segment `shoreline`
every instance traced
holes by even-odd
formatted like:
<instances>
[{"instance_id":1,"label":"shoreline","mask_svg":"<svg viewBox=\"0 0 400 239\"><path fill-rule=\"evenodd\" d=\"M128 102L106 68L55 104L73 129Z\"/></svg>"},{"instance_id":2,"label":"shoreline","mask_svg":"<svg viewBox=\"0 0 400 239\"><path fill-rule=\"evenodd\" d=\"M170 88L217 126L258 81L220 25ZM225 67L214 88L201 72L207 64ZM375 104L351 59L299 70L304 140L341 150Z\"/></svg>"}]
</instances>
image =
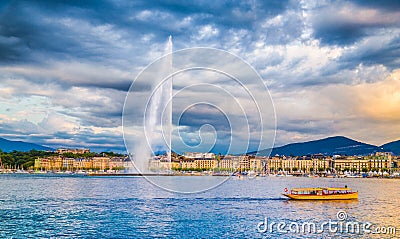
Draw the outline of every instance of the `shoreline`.
<instances>
[{"instance_id":1,"label":"shoreline","mask_svg":"<svg viewBox=\"0 0 400 239\"><path fill-rule=\"evenodd\" d=\"M400 175L389 175L381 176L373 175L375 176L347 175L336 175L334 176L330 175L326 176L314 175L291 175L271 174L255 175L253 176L237 174L223 174L217 173L213 174L209 173L202 174L198 173L158 173L160 174L152 173L130 173L108 172L51 172L39 171L35 172L21 171L17 171L15 172L0 172L0 175L21 175L44 176L49 176L72 177L76 176L85 177L166 177L164 176L171 177L175 176L186 177L211 177L230 177L238 179L249 179L270 177L277 178L329 178L331 179L336 178L340 178L373 179L400 179Z\"/></svg>"}]
</instances>

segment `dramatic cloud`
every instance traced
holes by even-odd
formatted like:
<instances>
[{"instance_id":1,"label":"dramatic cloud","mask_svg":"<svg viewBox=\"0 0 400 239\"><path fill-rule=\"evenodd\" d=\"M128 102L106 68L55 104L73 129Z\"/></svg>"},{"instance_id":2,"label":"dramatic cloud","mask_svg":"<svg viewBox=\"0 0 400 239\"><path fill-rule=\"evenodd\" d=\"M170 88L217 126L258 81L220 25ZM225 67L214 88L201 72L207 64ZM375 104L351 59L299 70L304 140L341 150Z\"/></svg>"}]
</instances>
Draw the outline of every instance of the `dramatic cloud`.
<instances>
[{"instance_id":1,"label":"dramatic cloud","mask_svg":"<svg viewBox=\"0 0 400 239\"><path fill-rule=\"evenodd\" d=\"M333 2L323 3L317 6L315 12L311 18L314 29L315 38L320 38L325 44L353 44L361 38L365 36L376 34L379 29L385 29L397 28L400 24L398 20L400 17L400 12L396 11L392 9L378 8L376 6L364 5L358 5L351 2L343 2L331 1Z\"/></svg>"},{"instance_id":2,"label":"dramatic cloud","mask_svg":"<svg viewBox=\"0 0 400 239\"><path fill-rule=\"evenodd\" d=\"M276 145L341 134L371 143L382 144L388 141L399 139L400 130L397 123L399 119L400 19L400 5L398 1L228 1L195 1L191 3L171 1L8 1L0 3L0 137L24 140L50 146L90 147L97 150L113 150L124 151L121 116L126 93L135 77L144 67L163 55L166 41L169 35L173 36L174 50L197 46L218 48L233 52L255 67L270 90L275 103L278 128ZM204 123L214 124L215 128L203 128L204 137L213 137L214 129L218 133L218 146L214 151L223 151L223 144L228 143L230 135L226 123L217 112L203 113L204 109L190 110L182 119L182 131L186 140L194 145L199 141L198 129ZM132 91L141 92L149 90L149 86L141 82ZM221 95L215 95L213 100L224 102L225 98ZM246 137L240 133L244 129L236 129L235 137ZM235 90L232 85L226 84L226 89ZM239 115L233 107L230 114ZM201 83L200 79L193 79L193 83ZM253 94L262 94L262 88ZM229 70L240 73L240 69Z\"/></svg>"}]
</instances>

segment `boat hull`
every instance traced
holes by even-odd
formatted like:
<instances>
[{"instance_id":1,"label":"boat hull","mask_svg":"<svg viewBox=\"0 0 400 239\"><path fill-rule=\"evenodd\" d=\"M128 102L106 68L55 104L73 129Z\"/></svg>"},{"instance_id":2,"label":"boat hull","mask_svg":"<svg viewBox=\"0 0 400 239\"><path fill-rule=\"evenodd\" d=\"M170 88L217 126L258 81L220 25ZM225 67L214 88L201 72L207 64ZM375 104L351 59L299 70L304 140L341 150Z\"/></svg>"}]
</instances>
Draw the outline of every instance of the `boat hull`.
<instances>
[{"instance_id":1,"label":"boat hull","mask_svg":"<svg viewBox=\"0 0 400 239\"><path fill-rule=\"evenodd\" d=\"M358 199L358 192L352 192L354 193L339 194L319 195L308 195L288 194L281 194L291 199L296 200L351 200Z\"/></svg>"}]
</instances>

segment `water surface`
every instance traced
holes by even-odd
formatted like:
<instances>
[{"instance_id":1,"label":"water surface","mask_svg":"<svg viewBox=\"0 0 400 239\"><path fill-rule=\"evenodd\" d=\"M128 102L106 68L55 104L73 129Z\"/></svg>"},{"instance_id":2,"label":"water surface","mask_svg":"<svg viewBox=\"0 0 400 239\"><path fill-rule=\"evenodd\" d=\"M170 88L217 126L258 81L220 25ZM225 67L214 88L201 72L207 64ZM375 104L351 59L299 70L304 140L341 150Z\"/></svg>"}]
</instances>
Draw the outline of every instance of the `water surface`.
<instances>
[{"instance_id":1,"label":"water surface","mask_svg":"<svg viewBox=\"0 0 400 239\"><path fill-rule=\"evenodd\" d=\"M0 175L0 238L158 238L163 237L178 238L320 238L324 236L331 238L393 238L400 237L400 217L399 213L400 181L392 179L356 179L300 178L295 177L281 178L269 177L246 180L231 179L218 187L203 193L191 194L178 194L165 191L151 184L141 177L77 177L30 175ZM278 232L276 228L272 231L260 232L256 227L268 217L268 222L278 222L293 223L313 222L318 225L329 220L338 221L337 214L340 210L347 214L347 221L370 222L373 228L380 226L390 226L397 227L397 235L382 235L330 232L326 227L324 233L300 233ZM359 201L288 201L281 194L286 187L336 186L341 188L345 185L359 191ZM173 183L192 184L191 177L167 177Z\"/></svg>"}]
</instances>

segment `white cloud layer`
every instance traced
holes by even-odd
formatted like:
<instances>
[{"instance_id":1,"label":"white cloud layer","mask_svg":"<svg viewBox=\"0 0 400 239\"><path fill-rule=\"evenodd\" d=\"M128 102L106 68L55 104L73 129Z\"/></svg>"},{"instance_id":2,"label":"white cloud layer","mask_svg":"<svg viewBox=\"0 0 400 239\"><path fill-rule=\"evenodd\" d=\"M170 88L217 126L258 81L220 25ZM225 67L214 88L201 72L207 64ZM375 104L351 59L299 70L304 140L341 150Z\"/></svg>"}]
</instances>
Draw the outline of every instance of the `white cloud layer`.
<instances>
[{"instance_id":1,"label":"white cloud layer","mask_svg":"<svg viewBox=\"0 0 400 239\"><path fill-rule=\"evenodd\" d=\"M12 139L19 139L51 146L93 147L100 150L124 150L121 115L126 93L137 74L148 64L163 54L167 37L173 35L174 50L199 46L220 48L235 53L255 67L269 88L275 103L278 120L277 145L335 135L346 135L368 143L381 144L400 138L399 120L400 21L400 4L395 1L384 1L377 4L371 1L266 1L236 1L224 3L216 1L185 3L178 1L160 3L121 1L117 2L97 1L93 4L40 2L10 2L0 9L0 129L0 136ZM189 138L197 133L186 131L188 140L197 140Z\"/></svg>"}]
</instances>

